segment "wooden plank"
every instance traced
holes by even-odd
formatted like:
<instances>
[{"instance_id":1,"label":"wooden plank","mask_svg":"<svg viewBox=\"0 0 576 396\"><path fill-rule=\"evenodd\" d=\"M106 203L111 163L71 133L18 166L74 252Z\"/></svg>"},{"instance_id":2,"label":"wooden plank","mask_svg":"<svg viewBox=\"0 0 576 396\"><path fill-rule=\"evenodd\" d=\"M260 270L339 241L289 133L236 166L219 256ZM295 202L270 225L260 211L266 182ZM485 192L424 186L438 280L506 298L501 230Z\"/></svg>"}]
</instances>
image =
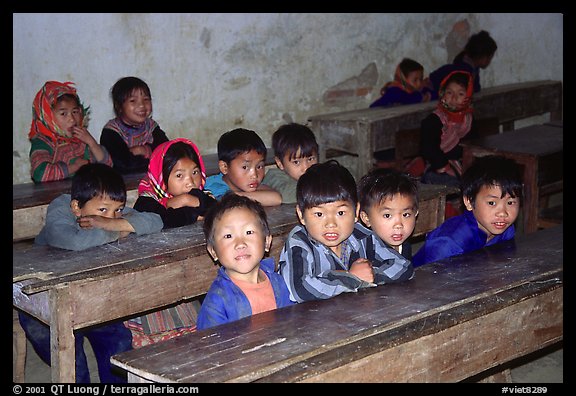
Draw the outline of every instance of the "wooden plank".
<instances>
[{"instance_id":1,"label":"wooden plank","mask_svg":"<svg viewBox=\"0 0 576 396\"><path fill-rule=\"evenodd\" d=\"M215 382L372 381L458 381L562 339L563 229L556 227L507 242L417 268L415 278L408 282L361 290L357 293L346 293L327 300L308 302L260 314L114 356L112 362L144 379L159 382ZM386 373L391 366L390 377L379 378Z\"/></svg>"}]
</instances>

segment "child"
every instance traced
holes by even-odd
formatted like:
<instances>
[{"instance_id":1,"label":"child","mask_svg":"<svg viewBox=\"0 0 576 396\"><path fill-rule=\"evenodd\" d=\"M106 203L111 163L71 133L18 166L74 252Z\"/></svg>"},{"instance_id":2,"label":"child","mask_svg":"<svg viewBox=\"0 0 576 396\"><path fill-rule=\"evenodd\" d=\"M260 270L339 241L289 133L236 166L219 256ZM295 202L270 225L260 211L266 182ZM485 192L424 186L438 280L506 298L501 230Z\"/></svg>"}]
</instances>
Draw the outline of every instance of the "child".
<instances>
[{"instance_id":1,"label":"child","mask_svg":"<svg viewBox=\"0 0 576 396\"><path fill-rule=\"evenodd\" d=\"M198 220L202 220L207 210L216 203L215 199L203 191L204 184L206 179L204 163L196 145L188 139L182 138L177 138L161 144L154 151L150 159L149 168L147 176L141 180L138 191L139 196L134 205L135 210L158 213L164 222L164 229L172 228L192 224ZM200 305L197 300L191 300L166 309L156 311L146 315L128 320L124 323L132 332L132 343L135 348L170 339L196 330L196 319Z\"/></svg>"},{"instance_id":2,"label":"child","mask_svg":"<svg viewBox=\"0 0 576 396\"><path fill-rule=\"evenodd\" d=\"M414 267L419 266L449 257L465 253L512 239L515 234L514 223L518 215L523 194L522 189L522 177L519 167L513 160L498 156L491 155L477 158L471 166L467 169L462 178L462 195L466 210L464 214L447 219L444 223L427 235L425 243L413 257Z\"/></svg>"},{"instance_id":3,"label":"child","mask_svg":"<svg viewBox=\"0 0 576 396\"><path fill-rule=\"evenodd\" d=\"M144 81L136 77L125 77L118 80L111 89L114 110L116 117L108 121L103 128L99 142L106 147L112 157L115 169L122 174L145 172L147 168L152 151L162 143L168 141L166 134L152 118L152 99L149 87Z\"/></svg>"},{"instance_id":4,"label":"child","mask_svg":"<svg viewBox=\"0 0 576 396\"><path fill-rule=\"evenodd\" d=\"M49 245L70 250L80 250L114 241L130 233L141 235L160 231L163 224L159 215L151 213L140 213L130 208L125 207L126 199L126 190L122 176L105 164L87 164L78 170L72 179L71 194L64 194L52 201L48 207L45 225L35 240L36 244ZM101 382L126 382L123 378L117 376L111 371L110 356L130 349L132 338L129 330L119 321L107 324L80 330L75 332L76 364L76 382L90 383L90 376L83 346L84 336L90 341L98 364L98 369ZM28 314L19 311L19 320L28 338L41 359L50 366L50 328Z\"/></svg>"},{"instance_id":5,"label":"child","mask_svg":"<svg viewBox=\"0 0 576 396\"><path fill-rule=\"evenodd\" d=\"M276 272L273 258L263 258L270 250L272 239L267 221L266 213L260 203L247 197L228 192L207 214L204 223L204 232L209 254L222 265L203 302L198 316L197 329L203 329L237 320L247 316L291 305L288 290L282 277Z\"/></svg>"},{"instance_id":6,"label":"child","mask_svg":"<svg viewBox=\"0 0 576 396\"><path fill-rule=\"evenodd\" d=\"M414 230L418 213L418 188L414 178L394 169L376 168L361 178L358 184L358 190L360 205L360 219L368 227L388 246L394 249L408 260L412 260L412 248L408 239L412 234Z\"/></svg>"},{"instance_id":7,"label":"child","mask_svg":"<svg viewBox=\"0 0 576 396\"><path fill-rule=\"evenodd\" d=\"M207 177L205 189L214 195L216 199L220 199L226 192L230 191L256 200L265 206L276 206L282 203L282 195L272 188L262 184L265 173L265 161L267 150L261 138L252 130L238 128L225 133L219 138L217 148L220 174Z\"/></svg>"},{"instance_id":8,"label":"child","mask_svg":"<svg viewBox=\"0 0 576 396\"><path fill-rule=\"evenodd\" d=\"M33 104L33 117L29 134L29 139L31 143L30 155L31 171L31 178L36 183L66 179L74 175L77 170L85 164L98 162L112 166L112 160L106 149L97 142L87 129L89 109L83 106L72 82L47 81L36 95Z\"/></svg>"},{"instance_id":9,"label":"child","mask_svg":"<svg viewBox=\"0 0 576 396\"><path fill-rule=\"evenodd\" d=\"M472 76L468 72L456 71L449 74L442 83L440 91L440 99L435 111L421 121L421 141L420 146L422 156L426 162L427 167L421 179L422 183L459 186L462 169L460 161L462 157L463 150L459 143L464 138L475 138L478 134L473 125L473 121L471 101L473 92Z\"/></svg>"},{"instance_id":10,"label":"child","mask_svg":"<svg viewBox=\"0 0 576 396\"><path fill-rule=\"evenodd\" d=\"M271 187L281 193L282 197L282 203L296 203L296 185L299 178L310 166L318 162L318 146L313 132L307 126L295 123L291 123L279 127L274 133L272 137L272 146L274 151L277 168L268 170L266 173L262 183Z\"/></svg>"},{"instance_id":11,"label":"child","mask_svg":"<svg viewBox=\"0 0 576 396\"><path fill-rule=\"evenodd\" d=\"M428 86L429 82L424 80L424 67L416 61L409 58L404 58L397 66L394 76L394 80L385 84L380 93L381 97L371 104L370 108L402 105L426 102L430 100L431 96L431 88Z\"/></svg>"},{"instance_id":12,"label":"child","mask_svg":"<svg viewBox=\"0 0 576 396\"><path fill-rule=\"evenodd\" d=\"M353 292L361 288L411 279L413 275L413 268L410 262L388 247L368 229L358 222L359 206L355 181L350 172L336 161L332 160L324 163L312 165L299 179L297 185L297 200L296 211L301 224L294 227L288 236L280 256L280 271L290 291L290 300L297 302L330 298L344 292Z\"/></svg>"},{"instance_id":13,"label":"child","mask_svg":"<svg viewBox=\"0 0 576 396\"><path fill-rule=\"evenodd\" d=\"M177 138L161 144L154 151L150 159L147 176L141 180L138 190L139 196L134 205L134 209L144 212L153 212L160 215L164 224L164 229L188 225L202 219L207 209L217 201L203 191L206 178L204 163L196 145L188 139L182 138Z\"/></svg>"},{"instance_id":14,"label":"child","mask_svg":"<svg viewBox=\"0 0 576 396\"><path fill-rule=\"evenodd\" d=\"M480 79L480 69L486 69L490 64L497 49L497 44L487 31L482 30L470 37L464 49L454 59L452 63L444 65L432 72L429 77L431 84L433 87L432 100L438 99L441 83L448 74L457 70L469 72L473 76L474 84L474 92L478 92L481 90Z\"/></svg>"}]
</instances>

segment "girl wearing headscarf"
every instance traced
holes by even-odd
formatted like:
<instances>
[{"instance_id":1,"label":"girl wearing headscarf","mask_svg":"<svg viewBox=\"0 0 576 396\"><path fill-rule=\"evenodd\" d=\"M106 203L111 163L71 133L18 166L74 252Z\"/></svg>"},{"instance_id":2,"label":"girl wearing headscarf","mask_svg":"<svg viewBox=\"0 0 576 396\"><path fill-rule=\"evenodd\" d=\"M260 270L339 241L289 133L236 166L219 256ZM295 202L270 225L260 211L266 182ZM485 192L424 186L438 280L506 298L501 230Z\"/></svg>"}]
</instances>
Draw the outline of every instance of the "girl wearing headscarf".
<instances>
[{"instance_id":1,"label":"girl wearing headscarf","mask_svg":"<svg viewBox=\"0 0 576 396\"><path fill-rule=\"evenodd\" d=\"M84 107L72 82L47 81L37 93L33 102L33 114L31 126L28 136L31 143L30 155L31 175L32 180L37 183L67 179L72 176L83 165L90 163L103 163L112 167L112 160L106 149L97 142L87 129L89 109Z\"/></svg>"},{"instance_id":2,"label":"girl wearing headscarf","mask_svg":"<svg viewBox=\"0 0 576 396\"><path fill-rule=\"evenodd\" d=\"M473 127L473 109L471 104L473 91L473 79L470 73L463 71L453 71L442 81L439 93L439 100L436 110L425 118L421 124L421 153L428 166L421 180L423 183L459 186L462 169L461 162L463 150L459 143L464 138L473 138L479 135Z\"/></svg>"}]
</instances>

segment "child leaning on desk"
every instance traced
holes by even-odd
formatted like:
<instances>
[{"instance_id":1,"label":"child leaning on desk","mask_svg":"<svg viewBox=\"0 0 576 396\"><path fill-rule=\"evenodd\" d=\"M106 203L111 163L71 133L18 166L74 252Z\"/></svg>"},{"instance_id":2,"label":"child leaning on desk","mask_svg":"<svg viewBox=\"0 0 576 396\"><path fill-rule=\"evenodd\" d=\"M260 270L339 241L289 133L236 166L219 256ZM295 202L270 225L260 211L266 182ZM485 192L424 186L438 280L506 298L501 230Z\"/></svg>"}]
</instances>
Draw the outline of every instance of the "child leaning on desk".
<instances>
[{"instance_id":1,"label":"child leaning on desk","mask_svg":"<svg viewBox=\"0 0 576 396\"><path fill-rule=\"evenodd\" d=\"M292 204L296 202L296 188L297 182L301 175L312 165L318 163L318 153L319 149L314 134L311 129L304 125L295 123L290 123L281 126L276 130L272 136L272 147L274 151L277 168L268 170L265 175L262 184L270 186L279 192L282 196L282 203L288 203Z\"/></svg>"},{"instance_id":2,"label":"child leaning on desk","mask_svg":"<svg viewBox=\"0 0 576 396\"><path fill-rule=\"evenodd\" d=\"M265 161L267 153L267 149L261 138L252 130L238 128L221 134L217 144L218 162L220 172L216 175L209 176L206 181L205 189L214 195L216 199L220 199L226 192L230 191L256 200L264 206L276 206L282 204L282 195L272 187L262 184L265 174Z\"/></svg>"},{"instance_id":3,"label":"child leaning on desk","mask_svg":"<svg viewBox=\"0 0 576 396\"><path fill-rule=\"evenodd\" d=\"M477 158L462 176L462 195L466 211L462 214L448 219L441 225L427 235L425 242L412 259L415 267L456 255L462 254L514 238L515 232L514 223L518 216L523 194L522 174L520 168L513 160L501 156L492 155Z\"/></svg>"},{"instance_id":4,"label":"child leaning on desk","mask_svg":"<svg viewBox=\"0 0 576 396\"><path fill-rule=\"evenodd\" d=\"M280 256L280 271L290 291L292 301L300 302L330 298L344 292L354 292L361 288L408 280L412 278L414 272L411 262L389 247L371 231L358 222L359 207L356 183L351 173L336 161L331 160L324 163L312 165L298 181L296 211L301 224L294 227L288 235Z\"/></svg>"},{"instance_id":5,"label":"child leaning on desk","mask_svg":"<svg viewBox=\"0 0 576 396\"><path fill-rule=\"evenodd\" d=\"M47 245L70 250L82 250L114 241L131 233L141 235L158 232L162 229L162 221L159 215L152 213L141 213L131 208L126 207L126 189L122 176L109 166L102 164L87 164L80 168L72 179L71 194L64 194L52 201L48 206L45 225L35 240L36 244ZM84 336L90 341L97 361L101 383L114 382L125 382L124 378L118 376L111 371L110 356L131 349L132 335L121 321L112 323L76 331L75 341L76 355L76 382L87 383L91 381L83 345ZM46 364L50 365L50 327L27 314L19 312L19 320L29 340L40 357Z\"/></svg>"},{"instance_id":6,"label":"child leaning on desk","mask_svg":"<svg viewBox=\"0 0 576 396\"><path fill-rule=\"evenodd\" d=\"M203 226L208 252L213 259L221 264L216 278L211 285L204 299L198 315L197 326L199 330L238 320L244 317L294 304L289 297L289 293L283 279L275 270L274 258L264 258L270 249L272 240L265 210L260 203L247 197L228 192L221 199L206 215Z\"/></svg>"}]
</instances>

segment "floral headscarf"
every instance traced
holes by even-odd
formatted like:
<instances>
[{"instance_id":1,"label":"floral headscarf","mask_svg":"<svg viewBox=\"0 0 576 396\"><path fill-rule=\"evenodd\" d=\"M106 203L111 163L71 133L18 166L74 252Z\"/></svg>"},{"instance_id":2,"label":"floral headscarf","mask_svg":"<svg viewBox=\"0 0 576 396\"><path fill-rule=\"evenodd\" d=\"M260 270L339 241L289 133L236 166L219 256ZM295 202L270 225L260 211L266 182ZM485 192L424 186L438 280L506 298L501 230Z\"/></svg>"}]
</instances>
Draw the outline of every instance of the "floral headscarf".
<instances>
[{"instance_id":1,"label":"floral headscarf","mask_svg":"<svg viewBox=\"0 0 576 396\"><path fill-rule=\"evenodd\" d=\"M380 93L383 96L388 88L393 87L397 87L410 94L418 90L407 81L406 77L402 71L401 72L400 63L396 68L394 76L394 80L387 83L382 88Z\"/></svg>"},{"instance_id":2,"label":"floral headscarf","mask_svg":"<svg viewBox=\"0 0 576 396\"><path fill-rule=\"evenodd\" d=\"M440 119L443 125L441 137L440 147L445 154L453 149L465 135L469 132L471 128L473 107L472 106L473 84L473 77L468 71L458 71L454 71L447 75L442 81L439 91L439 96L437 108L434 112ZM463 104L458 108L452 108L445 103L443 98L446 88L446 82L455 74L462 74L467 76L468 81L466 91L466 98Z\"/></svg>"},{"instance_id":3,"label":"floral headscarf","mask_svg":"<svg viewBox=\"0 0 576 396\"><path fill-rule=\"evenodd\" d=\"M78 102L82 103L79 98L73 82L69 82L47 81L36 95L33 104L33 111L32 122L28 136L30 140L38 135L43 135L47 137L55 143L62 142L79 141L74 137L67 137L66 132L60 129L56 123L52 107L57 103L58 98L65 94L70 94L78 98ZM85 108L81 103L82 112L81 122L84 127L88 119L89 108Z\"/></svg>"},{"instance_id":4,"label":"floral headscarf","mask_svg":"<svg viewBox=\"0 0 576 396\"><path fill-rule=\"evenodd\" d=\"M147 176L142 179L139 184L138 191L138 195L148 196L153 198L165 207L166 207L168 199L174 197L167 190L167 181L163 180L163 162L167 151L174 143L183 142L191 146L197 155L199 160L199 164L197 164L200 168L202 176L202 182L198 189L202 190L206 180L205 166L201 155L196 145L191 141L185 138L177 138L166 142L165 142L156 147L151 156L148 168Z\"/></svg>"}]
</instances>

